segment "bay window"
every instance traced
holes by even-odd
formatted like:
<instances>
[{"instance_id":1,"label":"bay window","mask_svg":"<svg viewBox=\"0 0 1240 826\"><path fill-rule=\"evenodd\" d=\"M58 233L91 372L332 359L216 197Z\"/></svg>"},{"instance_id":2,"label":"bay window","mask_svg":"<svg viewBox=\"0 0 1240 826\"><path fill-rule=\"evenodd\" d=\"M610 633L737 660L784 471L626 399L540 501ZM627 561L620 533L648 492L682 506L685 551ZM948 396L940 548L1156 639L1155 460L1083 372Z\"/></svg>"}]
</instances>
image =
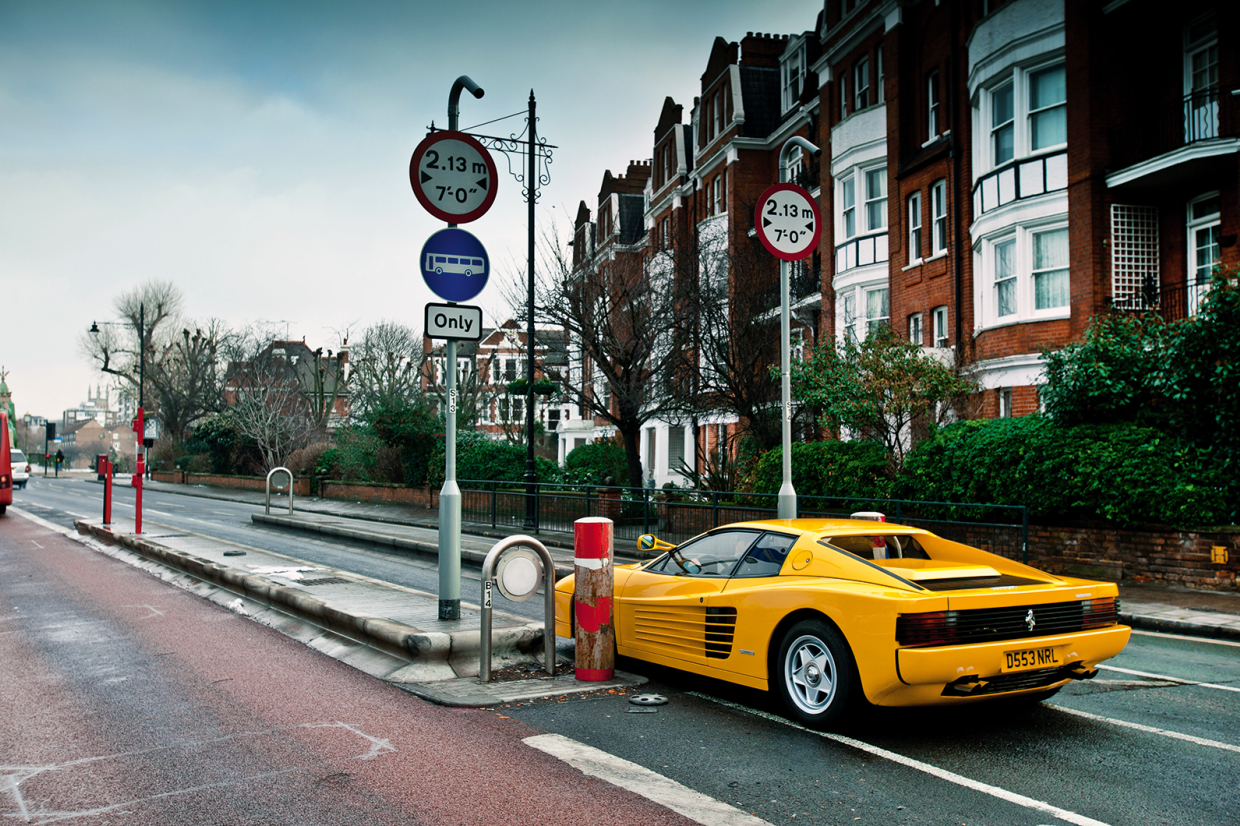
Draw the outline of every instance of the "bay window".
<instances>
[{"instance_id":1,"label":"bay window","mask_svg":"<svg viewBox=\"0 0 1240 826\"><path fill-rule=\"evenodd\" d=\"M981 273L977 295L978 326L982 328L999 324L1069 317L1071 301L1069 230L1061 215L1057 224L1047 222L1030 225L1019 225L999 237L982 239L975 248Z\"/></svg>"},{"instance_id":2,"label":"bay window","mask_svg":"<svg viewBox=\"0 0 1240 826\"><path fill-rule=\"evenodd\" d=\"M886 166L865 171L866 193L866 231L876 231L886 228L887 223L886 204L887 185Z\"/></svg>"},{"instance_id":3,"label":"bay window","mask_svg":"<svg viewBox=\"0 0 1240 826\"><path fill-rule=\"evenodd\" d=\"M1066 100L1066 73L1064 64L1060 63L1031 70L1015 69L981 96L980 122L987 128L987 139L981 150L981 171L1001 166L1015 159L1061 147L1067 143Z\"/></svg>"},{"instance_id":4,"label":"bay window","mask_svg":"<svg viewBox=\"0 0 1240 826\"><path fill-rule=\"evenodd\" d=\"M842 232L845 239L850 238L856 235L856 193L855 180L851 175L842 180Z\"/></svg>"},{"instance_id":5,"label":"bay window","mask_svg":"<svg viewBox=\"0 0 1240 826\"><path fill-rule=\"evenodd\" d=\"M1066 227L1032 234L1033 248L1033 265L1032 272L1036 310L1043 310L1069 306L1068 251L1068 231Z\"/></svg>"}]
</instances>

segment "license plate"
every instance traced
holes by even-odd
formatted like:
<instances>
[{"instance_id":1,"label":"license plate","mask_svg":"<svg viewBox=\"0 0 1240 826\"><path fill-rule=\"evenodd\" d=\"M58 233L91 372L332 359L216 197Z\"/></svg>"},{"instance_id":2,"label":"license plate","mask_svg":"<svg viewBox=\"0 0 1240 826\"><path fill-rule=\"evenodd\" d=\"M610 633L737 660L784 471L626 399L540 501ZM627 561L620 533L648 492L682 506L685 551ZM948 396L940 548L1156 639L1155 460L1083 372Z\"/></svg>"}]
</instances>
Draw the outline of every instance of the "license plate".
<instances>
[{"instance_id":1,"label":"license plate","mask_svg":"<svg viewBox=\"0 0 1240 826\"><path fill-rule=\"evenodd\" d=\"M1044 647L1007 651L1002 654L1001 669L1003 673L1059 667L1063 664L1058 650L1054 647Z\"/></svg>"}]
</instances>

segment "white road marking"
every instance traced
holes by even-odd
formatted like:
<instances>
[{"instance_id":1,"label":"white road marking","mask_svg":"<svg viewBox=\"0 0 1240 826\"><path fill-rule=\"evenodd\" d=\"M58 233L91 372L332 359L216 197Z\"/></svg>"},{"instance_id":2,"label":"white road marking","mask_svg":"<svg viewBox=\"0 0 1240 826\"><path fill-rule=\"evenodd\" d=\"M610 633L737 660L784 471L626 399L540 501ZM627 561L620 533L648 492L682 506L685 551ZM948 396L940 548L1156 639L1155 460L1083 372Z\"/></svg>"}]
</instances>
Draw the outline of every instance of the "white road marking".
<instances>
[{"instance_id":1,"label":"white road marking","mask_svg":"<svg viewBox=\"0 0 1240 826\"><path fill-rule=\"evenodd\" d=\"M36 541L32 540L31 539L32 544L41 549L44 549L44 546L43 546Z\"/></svg>"},{"instance_id":2,"label":"white road marking","mask_svg":"<svg viewBox=\"0 0 1240 826\"><path fill-rule=\"evenodd\" d=\"M639 765L557 734L544 734L523 739L525 744L558 758L589 776L593 776L642 796L706 826L771 826L768 822L701 793Z\"/></svg>"},{"instance_id":3,"label":"white road marking","mask_svg":"<svg viewBox=\"0 0 1240 826\"><path fill-rule=\"evenodd\" d=\"M1101 716L1055 704L1048 704L1056 710L1096 721L1181 740L1204 746L1240 753L1240 746L1233 745L1177 732Z\"/></svg>"},{"instance_id":4,"label":"white road marking","mask_svg":"<svg viewBox=\"0 0 1240 826\"><path fill-rule=\"evenodd\" d=\"M977 781L906 756L839 734L815 731L779 716L694 692L689 692L691 695L813 734L892 761L958 785L1014 804L1050 814L1061 820L1081 826L1108 826L1101 821L1004 789Z\"/></svg>"},{"instance_id":5,"label":"white road marking","mask_svg":"<svg viewBox=\"0 0 1240 826\"><path fill-rule=\"evenodd\" d=\"M163 516L173 516L173 514L152 509L148 508L144 508L144 513L155 514Z\"/></svg>"},{"instance_id":6,"label":"white road marking","mask_svg":"<svg viewBox=\"0 0 1240 826\"><path fill-rule=\"evenodd\" d=\"M1189 685L1235 692L1240 692L1240 687L1200 682L1163 675L1103 665L1099 665L1099 669L1162 681L1185 685Z\"/></svg>"},{"instance_id":7,"label":"white road marking","mask_svg":"<svg viewBox=\"0 0 1240 826\"><path fill-rule=\"evenodd\" d=\"M1184 635L1133 629L1131 633L1135 635L1156 637L1187 641L1196 642L1235 647L1240 647L1240 642Z\"/></svg>"}]
</instances>

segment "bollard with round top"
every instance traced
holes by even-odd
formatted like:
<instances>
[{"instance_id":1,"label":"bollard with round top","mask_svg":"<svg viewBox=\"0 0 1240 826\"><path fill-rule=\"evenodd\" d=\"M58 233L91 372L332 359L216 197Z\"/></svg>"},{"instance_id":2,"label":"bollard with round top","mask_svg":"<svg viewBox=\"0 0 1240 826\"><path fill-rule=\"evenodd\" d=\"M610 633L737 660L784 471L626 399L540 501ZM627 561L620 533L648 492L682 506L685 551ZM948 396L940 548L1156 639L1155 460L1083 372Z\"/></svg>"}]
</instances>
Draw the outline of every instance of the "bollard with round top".
<instances>
[{"instance_id":1,"label":"bollard with round top","mask_svg":"<svg viewBox=\"0 0 1240 826\"><path fill-rule=\"evenodd\" d=\"M613 521L603 517L590 517L577 520L574 524L574 549L575 581L574 600L575 632L575 674L577 680L595 682L611 679L614 673L615 641L613 618L614 575L612 566L614 531Z\"/></svg>"}]
</instances>

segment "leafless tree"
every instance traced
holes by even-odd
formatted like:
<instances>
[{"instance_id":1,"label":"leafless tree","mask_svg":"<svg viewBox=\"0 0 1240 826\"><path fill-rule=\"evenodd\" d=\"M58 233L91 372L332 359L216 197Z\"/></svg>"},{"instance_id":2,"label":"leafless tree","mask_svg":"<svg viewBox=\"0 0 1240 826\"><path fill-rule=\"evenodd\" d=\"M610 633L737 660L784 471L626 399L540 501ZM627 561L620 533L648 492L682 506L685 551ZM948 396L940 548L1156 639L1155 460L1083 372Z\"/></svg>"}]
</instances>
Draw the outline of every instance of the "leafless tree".
<instances>
[{"instance_id":1,"label":"leafless tree","mask_svg":"<svg viewBox=\"0 0 1240 826\"><path fill-rule=\"evenodd\" d=\"M267 469L285 465L293 451L312 442L319 431L296 367L284 354L272 346L273 337L262 331L251 330L234 343L226 376L225 400L231 407L233 420L239 434L254 441L260 452Z\"/></svg>"},{"instance_id":2,"label":"leafless tree","mask_svg":"<svg viewBox=\"0 0 1240 826\"><path fill-rule=\"evenodd\" d=\"M422 361L422 337L409 327L398 322L383 320L369 326L363 331L360 341L351 352L352 376L350 380L352 412L364 417L367 411L414 400L422 394L419 378Z\"/></svg>"},{"instance_id":3,"label":"leafless tree","mask_svg":"<svg viewBox=\"0 0 1240 826\"><path fill-rule=\"evenodd\" d=\"M565 395L593 415L613 425L622 438L626 452L629 487L640 487L643 483L640 450L640 431L648 421L675 416L680 406L672 375L679 361L674 339L684 319L675 281L670 272L648 271L646 258L639 252L623 252L574 267L571 253L554 232L544 238L540 266L535 279L535 319L539 324L565 330L569 357L566 366L545 365L546 376L560 385ZM516 318L525 317L526 296L520 286L526 284L525 276L508 281L517 285L508 297Z\"/></svg>"}]
</instances>

